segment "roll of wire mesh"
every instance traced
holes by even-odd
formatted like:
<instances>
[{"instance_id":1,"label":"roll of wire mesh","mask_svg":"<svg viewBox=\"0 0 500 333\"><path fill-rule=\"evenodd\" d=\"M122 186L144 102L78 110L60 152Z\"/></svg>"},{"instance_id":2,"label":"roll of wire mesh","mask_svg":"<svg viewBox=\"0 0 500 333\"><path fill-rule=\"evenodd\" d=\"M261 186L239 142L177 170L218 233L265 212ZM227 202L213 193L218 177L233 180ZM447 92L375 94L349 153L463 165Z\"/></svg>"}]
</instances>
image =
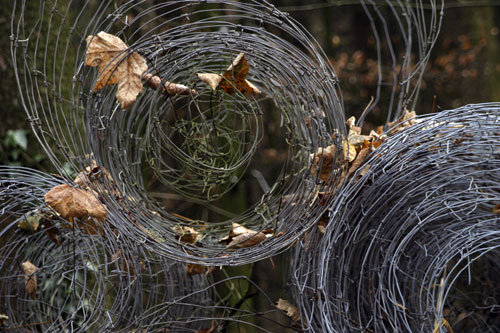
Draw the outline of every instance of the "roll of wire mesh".
<instances>
[{"instance_id":1,"label":"roll of wire mesh","mask_svg":"<svg viewBox=\"0 0 500 333\"><path fill-rule=\"evenodd\" d=\"M317 232L302 240L296 250L291 271L294 297L300 309L303 329L313 332L384 332L388 331L437 332L465 331L470 332L495 332L500 328L498 278L500 203L500 103L489 103L467 106L422 117L417 123L394 135L374 151L366 163L367 169L360 170L335 194L336 199L330 210L330 219L324 235Z\"/></svg>"},{"instance_id":2,"label":"roll of wire mesh","mask_svg":"<svg viewBox=\"0 0 500 333\"><path fill-rule=\"evenodd\" d=\"M54 165L70 180L65 170L72 168L74 175L87 168L98 169L107 176L89 184L109 210L107 222L121 237L144 245L150 250L173 259L209 265L234 265L252 262L271 256L289 246L320 218L327 206L314 205L320 192L328 192L339 180L340 174L331 174L331 181L321 181L312 169L310 154L330 145L340 146L345 131L341 99L335 74L317 43L295 20L265 1L244 2L219 0L175 1L42 1L16 1L12 23L12 50L23 103L34 131ZM119 72L118 64L139 56L144 59L147 69L141 77L145 87L134 102L125 109L117 102L115 86L109 84L96 93L101 71L84 65L89 45L103 31L121 39L125 46L114 53L114 59L102 71ZM237 224L252 230L245 239L228 245L219 243ZM180 241L179 229L197 234L197 241L193 244ZM220 78L223 82L213 87L201 80L199 74L210 74ZM184 94L164 93L172 83L184 85ZM245 245L257 232L266 231L266 237L252 246ZM332 160L321 159L320 163L332 163L342 169L342 162L336 157ZM238 80L251 87L250 92L235 85ZM238 58L243 69L241 75L235 72ZM246 187L252 192L234 199ZM111 73L109 83L116 81ZM216 76L226 72L229 76Z\"/></svg>"},{"instance_id":3,"label":"roll of wire mesh","mask_svg":"<svg viewBox=\"0 0 500 333\"><path fill-rule=\"evenodd\" d=\"M174 262L133 244L106 229L99 233L76 227L69 221L57 215L43 200L43 195L52 187L61 183L61 179L30 169L15 167L1 167L0 172L0 186L2 218L0 222L0 237L2 244L0 251L0 285L1 313L9 318L2 321L2 329L17 331L33 330L46 332L65 331L134 331L168 329L176 331L187 331L210 327L210 320L215 314L213 291L205 276L186 276L184 265Z\"/></svg>"}]
</instances>

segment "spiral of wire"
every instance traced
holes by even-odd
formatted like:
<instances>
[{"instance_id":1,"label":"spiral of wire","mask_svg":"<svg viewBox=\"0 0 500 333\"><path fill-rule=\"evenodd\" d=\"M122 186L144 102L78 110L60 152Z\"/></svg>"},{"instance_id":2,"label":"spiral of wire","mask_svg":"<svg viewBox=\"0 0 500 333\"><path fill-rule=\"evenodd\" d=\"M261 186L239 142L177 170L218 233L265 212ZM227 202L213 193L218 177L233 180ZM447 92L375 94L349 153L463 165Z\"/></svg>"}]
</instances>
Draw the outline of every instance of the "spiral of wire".
<instances>
[{"instance_id":1,"label":"spiral of wire","mask_svg":"<svg viewBox=\"0 0 500 333\"><path fill-rule=\"evenodd\" d=\"M369 167L365 174L356 176L336 193L336 199L330 210L330 219L324 235L316 232L303 239L296 249L291 272L294 297L300 309L303 329L313 332L386 332L390 331L435 332L467 331L472 332L497 332L500 327L498 281L500 202L500 125L500 103L487 103L467 106L423 117L414 125L390 138L375 151L366 163Z\"/></svg>"},{"instance_id":2,"label":"spiral of wire","mask_svg":"<svg viewBox=\"0 0 500 333\"><path fill-rule=\"evenodd\" d=\"M332 139L332 133L344 133L342 103L335 74L317 43L297 22L268 3L261 1L244 2L220 0L166 1L159 3L152 1L41 1L32 2L16 1L12 22L12 50L23 103L34 131L54 165L68 181L77 173L95 165L106 171L107 181L91 183L110 213L108 221L120 234L134 242L142 242L151 250L174 259L216 265L233 265L251 262L268 257L286 248L320 217L326 207L311 205L321 191L328 191L340 176L332 173L332 182L319 182L312 168L310 157L318 148L340 143L340 135ZM189 94L168 96L160 89L145 88L134 103L123 111L115 98L116 88L109 85L97 93L92 90L100 71L84 65L87 46L84 39L101 31L111 33L123 40L129 47L123 54L138 53L147 61L148 74L189 87ZM197 77L199 73L221 74L242 52L249 64L248 80L262 93L251 95L211 88ZM232 230L235 222L255 231L273 229L265 241L255 247L229 246L218 242ZM242 182L255 184L247 209L233 209L227 203ZM203 235L195 245L179 242L178 228L190 227ZM281 123L271 134L267 123ZM269 156L274 156L276 163L268 169ZM189 205L187 215L179 208Z\"/></svg>"},{"instance_id":3,"label":"spiral of wire","mask_svg":"<svg viewBox=\"0 0 500 333\"><path fill-rule=\"evenodd\" d=\"M30 169L1 167L0 172L0 186L2 218L0 225L2 245L0 252L0 296L3 314L9 319L2 327L13 330L33 329L43 331L105 331L166 329L188 331L211 326L209 318L215 315L213 291L205 276L186 276L184 265L167 259L140 247L133 247L114 234L93 235L76 228L70 228L70 222L56 215L44 202L43 195L62 180ZM24 266L28 261L35 266L35 271L26 270Z\"/></svg>"}]
</instances>

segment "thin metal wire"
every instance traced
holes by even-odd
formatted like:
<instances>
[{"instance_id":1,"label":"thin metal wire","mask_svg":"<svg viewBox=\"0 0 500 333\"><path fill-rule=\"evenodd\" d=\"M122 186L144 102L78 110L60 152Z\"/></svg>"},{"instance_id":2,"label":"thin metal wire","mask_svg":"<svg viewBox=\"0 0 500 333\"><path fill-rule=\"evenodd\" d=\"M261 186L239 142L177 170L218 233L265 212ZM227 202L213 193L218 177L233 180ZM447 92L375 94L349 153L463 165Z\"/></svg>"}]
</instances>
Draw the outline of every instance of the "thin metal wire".
<instances>
[{"instance_id":1,"label":"thin metal wire","mask_svg":"<svg viewBox=\"0 0 500 333\"><path fill-rule=\"evenodd\" d=\"M497 309L500 303L498 265L500 241L498 208L500 201L500 103L486 103L467 106L422 117L418 123L391 137L373 152L367 163L370 167L363 176L355 177L336 193L336 199L330 210L330 218L325 235L315 232L302 240L296 248L291 271L294 298L300 310L304 330L314 332L392 332L396 331L423 332L449 332L448 325L455 331L486 332L497 332L500 325Z\"/></svg>"},{"instance_id":2,"label":"thin metal wire","mask_svg":"<svg viewBox=\"0 0 500 333\"><path fill-rule=\"evenodd\" d=\"M311 206L319 192L327 191L338 181L321 182L311 170L310 154L319 148L335 144L341 146L340 136L332 138L331 134L345 132L341 97L334 72L317 43L296 21L265 1L166 1L159 3L152 1L22 1L16 1L12 22L12 51L23 104L35 133L56 168L70 180L66 170L81 171L95 163L110 174L106 184L91 184L110 212L107 222L131 242L144 243L150 250L173 259L215 265L238 265L269 257L288 247L321 216L326 206ZM145 89L129 110L121 110L115 98L116 88L110 86L97 93L91 91L98 74L95 69L83 65L86 51L85 37L105 30L123 39L130 49L141 54L147 60L149 73L196 90L197 94L166 96L159 90ZM249 80L264 93L253 97L213 90L197 78L197 73L222 73L240 52L244 52L250 66ZM217 199L231 200L232 191L242 178L253 178L252 173L261 176L266 148L273 148L284 161L272 177L260 176L263 189L247 210L225 213L226 209L218 204ZM219 242L232 228L234 222L254 230L273 229L274 236L252 248L228 248ZM196 245L180 243L175 229L181 226L189 226L202 233L203 237ZM205 218L195 214L186 217L179 215L175 201L194 204L192 210L207 212ZM277 119L281 122L278 137L269 138L264 125Z\"/></svg>"}]
</instances>

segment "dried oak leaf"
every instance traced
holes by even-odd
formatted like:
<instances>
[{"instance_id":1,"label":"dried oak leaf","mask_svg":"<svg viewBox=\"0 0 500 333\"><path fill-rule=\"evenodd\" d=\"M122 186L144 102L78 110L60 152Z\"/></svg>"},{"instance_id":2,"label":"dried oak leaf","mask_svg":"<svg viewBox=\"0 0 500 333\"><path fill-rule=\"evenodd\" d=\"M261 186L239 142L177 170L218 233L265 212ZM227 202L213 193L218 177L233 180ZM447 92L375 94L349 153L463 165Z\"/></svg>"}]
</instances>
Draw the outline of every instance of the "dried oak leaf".
<instances>
[{"instance_id":1,"label":"dried oak leaf","mask_svg":"<svg viewBox=\"0 0 500 333\"><path fill-rule=\"evenodd\" d=\"M161 85L161 91L165 94L169 96L178 95L184 95L197 94L197 91L186 86L181 84L174 83L169 81L165 81L162 86L162 79L158 76L148 73L144 75L143 79L146 85L151 88L157 90Z\"/></svg>"},{"instance_id":2,"label":"dried oak leaf","mask_svg":"<svg viewBox=\"0 0 500 333\"><path fill-rule=\"evenodd\" d=\"M244 53L240 53L224 73L220 75L212 73L198 73L197 76L204 82L209 85L212 90L219 88L230 94L234 94L236 90L245 95L254 95L263 93L259 89L247 80L245 78L249 71L249 64L245 58Z\"/></svg>"},{"instance_id":3,"label":"dried oak leaf","mask_svg":"<svg viewBox=\"0 0 500 333\"><path fill-rule=\"evenodd\" d=\"M300 321L300 313L297 307L292 304L289 302L283 299L279 298L277 303L276 306L279 310L285 311L288 317L292 319L294 322L299 323Z\"/></svg>"},{"instance_id":4,"label":"dried oak leaf","mask_svg":"<svg viewBox=\"0 0 500 333\"><path fill-rule=\"evenodd\" d=\"M202 234L193 228L192 227L184 226L175 226L174 229L177 235L178 239L182 242L193 244L194 244L201 240L202 236Z\"/></svg>"},{"instance_id":5,"label":"dried oak leaf","mask_svg":"<svg viewBox=\"0 0 500 333\"><path fill-rule=\"evenodd\" d=\"M94 92L101 90L106 85L118 84L118 88L116 93L116 97L120 103L122 108L125 109L137 99L137 95L141 92L143 87L141 77L148 67L144 58L136 52L128 53L128 47L120 38L102 31L95 35L91 35L86 38L87 47L85 65L95 67L99 67L99 73L94 88Z\"/></svg>"},{"instance_id":6,"label":"dried oak leaf","mask_svg":"<svg viewBox=\"0 0 500 333\"><path fill-rule=\"evenodd\" d=\"M36 272L40 269L34 265L28 260L21 264L21 266L25 274L24 278L25 282L25 288L27 293L32 299L36 299L37 289L37 285Z\"/></svg>"},{"instance_id":7,"label":"dried oak leaf","mask_svg":"<svg viewBox=\"0 0 500 333\"><path fill-rule=\"evenodd\" d=\"M255 231L247 228L237 223L233 222L232 225L233 229L230 231L229 235L221 239L220 242L225 242L229 241L227 247L242 248L251 247L257 245L263 241L268 237L263 232L259 231Z\"/></svg>"}]
</instances>

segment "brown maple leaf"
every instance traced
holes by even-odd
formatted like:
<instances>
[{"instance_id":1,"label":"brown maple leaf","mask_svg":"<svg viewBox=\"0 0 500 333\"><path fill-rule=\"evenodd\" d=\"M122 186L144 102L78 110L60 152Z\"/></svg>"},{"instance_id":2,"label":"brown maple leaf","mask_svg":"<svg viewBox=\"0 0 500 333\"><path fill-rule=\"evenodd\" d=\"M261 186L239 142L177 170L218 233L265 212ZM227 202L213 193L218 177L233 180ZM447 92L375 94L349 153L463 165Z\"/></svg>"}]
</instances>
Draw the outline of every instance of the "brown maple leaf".
<instances>
[{"instance_id":1,"label":"brown maple leaf","mask_svg":"<svg viewBox=\"0 0 500 333\"><path fill-rule=\"evenodd\" d=\"M254 95L263 93L259 89L247 80L245 79L249 71L249 65L245 58L244 53L240 53L235 59L225 72L220 75L212 73L197 73L198 77L204 82L209 85L212 90L219 88L230 94L234 94L237 90L245 95Z\"/></svg>"},{"instance_id":2,"label":"brown maple leaf","mask_svg":"<svg viewBox=\"0 0 500 333\"><path fill-rule=\"evenodd\" d=\"M102 31L95 35L91 35L86 38L87 48L85 61L85 65L95 67L99 67L99 73L93 89L95 93L107 85L118 84L118 88L116 93L116 97L120 103L122 108L125 109L137 99L137 95L141 92L143 87L141 79L141 75L146 71L148 67L144 58L136 52L128 53L128 47L120 38Z\"/></svg>"},{"instance_id":3,"label":"brown maple leaf","mask_svg":"<svg viewBox=\"0 0 500 333\"><path fill-rule=\"evenodd\" d=\"M32 299L36 299L37 289L37 284L36 273L39 269L39 268L32 264L30 260L27 260L21 264L21 266L25 274L24 276L25 284L25 288L27 293Z\"/></svg>"}]
</instances>

